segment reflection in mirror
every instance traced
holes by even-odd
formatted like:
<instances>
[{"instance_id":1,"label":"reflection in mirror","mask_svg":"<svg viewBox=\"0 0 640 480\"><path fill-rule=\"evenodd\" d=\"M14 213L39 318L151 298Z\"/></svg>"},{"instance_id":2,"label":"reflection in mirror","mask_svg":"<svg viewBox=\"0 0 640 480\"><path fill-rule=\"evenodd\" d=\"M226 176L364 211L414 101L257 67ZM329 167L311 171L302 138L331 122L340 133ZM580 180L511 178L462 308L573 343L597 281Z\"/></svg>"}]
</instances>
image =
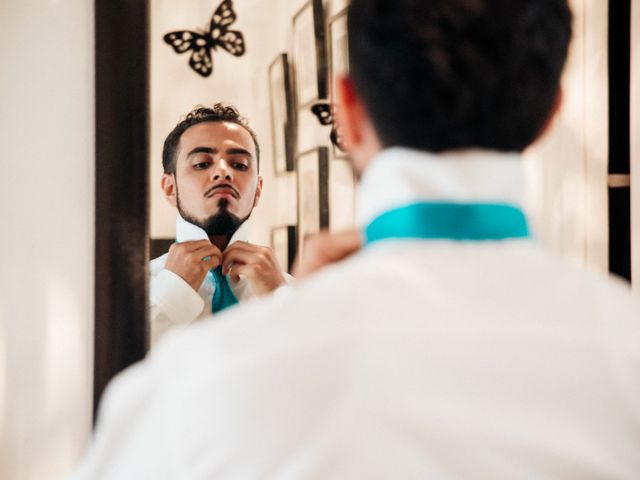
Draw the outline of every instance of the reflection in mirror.
<instances>
[{"instance_id":1,"label":"reflection in mirror","mask_svg":"<svg viewBox=\"0 0 640 480\"><path fill-rule=\"evenodd\" d=\"M305 235L326 228L337 231L354 225L354 178L346 155L330 142L331 125L321 125L310 110L315 101L332 102L332 90L328 72L341 73L346 70L346 1L299 0L275 2L271 24L264 24L263 14L244 2L226 0L218 5L212 18L210 2L151 1L150 22L150 148L149 152L150 206L150 243L151 259L149 303L150 345L173 325L185 325L212 312L220 280L216 280L215 269L221 262L229 290L237 302L271 290L288 279L294 256L302 253ZM236 233L226 230L213 255L200 255L213 259L195 275L189 275L175 265L192 253L172 244L207 239L216 244L220 231L207 229L204 220L227 209L233 215L235 205L246 200L238 185L245 172L239 172L222 152L229 146L246 149L240 138L200 136L189 148L211 150L188 156L185 136L191 137L196 125L187 128L178 140L176 171L167 171L162 164L164 143L168 135L195 105L211 106L219 101L236 108L257 137L259 158L254 171L262 183L254 211ZM258 246L270 246L274 265L268 278L253 278L249 267ZM204 208L193 216L185 205L196 197L203 200ZM244 240L247 251L232 257L234 242ZM224 184L229 191L214 195L211 189ZM254 165L240 156L233 159L247 163L249 173ZM225 266L234 258L230 273ZM177 216L179 209L189 222Z\"/></svg>"}]
</instances>

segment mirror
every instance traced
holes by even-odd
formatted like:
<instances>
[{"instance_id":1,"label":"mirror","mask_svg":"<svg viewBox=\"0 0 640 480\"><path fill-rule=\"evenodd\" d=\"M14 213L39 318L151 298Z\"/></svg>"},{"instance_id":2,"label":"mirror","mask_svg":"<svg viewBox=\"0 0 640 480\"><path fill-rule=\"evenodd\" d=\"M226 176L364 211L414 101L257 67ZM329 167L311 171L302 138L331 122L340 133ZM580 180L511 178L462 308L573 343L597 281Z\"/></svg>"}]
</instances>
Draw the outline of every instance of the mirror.
<instances>
[{"instance_id":1,"label":"mirror","mask_svg":"<svg viewBox=\"0 0 640 480\"><path fill-rule=\"evenodd\" d=\"M149 333L146 329L147 271L149 259L162 254L174 240L176 212L166 201L160 188L162 146L167 133L196 105L207 105L220 101L235 105L257 133L261 149L260 174L264 180L263 195L250 220L250 241L273 247L282 266L289 269L294 255L301 253L303 235L325 228L339 230L354 224L354 180L348 160L330 141L331 125L323 125L310 109L316 101L331 99L330 74L346 67L346 0L283 0L272 2L269 22L265 22L264 12L241 0L181 2L162 0L96 0L96 162L96 283L95 406L110 377L145 355ZM231 8L236 19L222 27L241 35L245 52L239 50L236 33L234 47L215 45L210 51L211 65L205 55L191 50L179 54L181 40L195 38L211 30L213 14ZM185 30L193 33L167 35ZM216 16L213 25L223 21Z\"/></svg>"},{"instance_id":2,"label":"mirror","mask_svg":"<svg viewBox=\"0 0 640 480\"><path fill-rule=\"evenodd\" d=\"M326 116L318 116L313 109L316 104L330 105L332 90L329 79L331 74L344 72L347 66L346 31L347 6L345 0L298 0L294 2L273 2L271 22L264 22L264 14L243 1L219 0L213 3L204 1L184 3L156 0L151 2L149 43L150 67L149 227L151 259L164 255L176 238L176 209L168 203L160 186L163 170L161 163L163 143L168 133L197 105L210 106L218 102L235 106L256 133L260 147L260 175L264 181L260 199L246 224L248 241L253 244L271 246L282 269L290 272L295 256L303 254L305 237L322 229L341 230L354 225L355 189L354 177L347 156L331 142L332 127ZM166 317L167 327L184 320ZM160 261L152 265L151 278L156 279L156 266ZM156 311L152 310L153 323L157 322ZM207 298L201 288L199 292L207 304Z\"/></svg>"}]
</instances>

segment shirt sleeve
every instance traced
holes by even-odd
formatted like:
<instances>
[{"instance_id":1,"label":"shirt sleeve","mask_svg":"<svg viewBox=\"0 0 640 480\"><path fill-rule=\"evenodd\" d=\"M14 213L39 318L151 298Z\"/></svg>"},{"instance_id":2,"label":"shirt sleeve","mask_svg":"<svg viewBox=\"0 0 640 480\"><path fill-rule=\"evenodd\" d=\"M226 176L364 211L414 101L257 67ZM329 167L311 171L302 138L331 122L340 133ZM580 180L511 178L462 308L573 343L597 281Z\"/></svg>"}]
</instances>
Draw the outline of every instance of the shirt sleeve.
<instances>
[{"instance_id":1,"label":"shirt sleeve","mask_svg":"<svg viewBox=\"0 0 640 480\"><path fill-rule=\"evenodd\" d=\"M151 339L151 345L155 344L160 337L167 331L178 326L188 325L199 316L204 307L204 301L196 291L178 275L168 269L163 269L151 277L150 283L149 304L149 315Z\"/></svg>"}]
</instances>

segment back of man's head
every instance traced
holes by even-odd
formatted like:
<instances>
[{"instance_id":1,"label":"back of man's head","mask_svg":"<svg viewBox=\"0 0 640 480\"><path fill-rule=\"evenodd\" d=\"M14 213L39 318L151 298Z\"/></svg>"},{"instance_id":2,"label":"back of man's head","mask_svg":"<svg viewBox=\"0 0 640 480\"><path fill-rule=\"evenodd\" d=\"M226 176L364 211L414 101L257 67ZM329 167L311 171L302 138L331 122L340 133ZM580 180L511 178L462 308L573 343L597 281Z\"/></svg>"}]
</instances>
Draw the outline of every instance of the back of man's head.
<instances>
[{"instance_id":1,"label":"back of man's head","mask_svg":"<svg viewBox=\"0 0 640 480\"><path fill-rule=\"evenodd\" d=\"M399 145L435 152L476 147L510 151L521 151L534 141L551 115L559 93L559 83L571 34L571 14L565 0L352 0L349 15L349 39L350 73L354 86L368 113L383 147Z\"/></svg>"}]
</instances>

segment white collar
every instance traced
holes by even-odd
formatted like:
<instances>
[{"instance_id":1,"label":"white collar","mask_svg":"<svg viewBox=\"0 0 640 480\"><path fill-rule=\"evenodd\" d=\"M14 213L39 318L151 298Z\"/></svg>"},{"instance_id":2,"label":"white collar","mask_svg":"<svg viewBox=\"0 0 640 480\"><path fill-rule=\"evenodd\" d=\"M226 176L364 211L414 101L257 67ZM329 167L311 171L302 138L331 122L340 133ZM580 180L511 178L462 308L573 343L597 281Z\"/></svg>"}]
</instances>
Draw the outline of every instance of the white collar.
<instances>
[{"instance_id":1,"label":"white collar","mask_svg":"<svg viewBox=\"0 0 640 480\"><path fill-rule=\"evenodd\" d=\"M209 237L203 229L185 220L178 213L176 220L176 238L177 242L181 242L195 240L201 240L205 239L209 241ZM229 241L229 245L236 241L247 241L248 238L249 228L246 220L233 235Z\"/></svg>"},{"instance_id":2,"label":"white collar","mask_svg":"<svg viewBox=\"0 0 640 480\"><path fill-rule=\"evenodd\" d=\"M485 150L460 150L436 154L400 147L391 147L380 152L367 167L361 179L357 196L357 224L362 227L387 210L403 205L420 201L431 200L466 202L498 202L521 206L524 186L521 156L517 151L509 153Z\"/></svg>"}]
</instances>

